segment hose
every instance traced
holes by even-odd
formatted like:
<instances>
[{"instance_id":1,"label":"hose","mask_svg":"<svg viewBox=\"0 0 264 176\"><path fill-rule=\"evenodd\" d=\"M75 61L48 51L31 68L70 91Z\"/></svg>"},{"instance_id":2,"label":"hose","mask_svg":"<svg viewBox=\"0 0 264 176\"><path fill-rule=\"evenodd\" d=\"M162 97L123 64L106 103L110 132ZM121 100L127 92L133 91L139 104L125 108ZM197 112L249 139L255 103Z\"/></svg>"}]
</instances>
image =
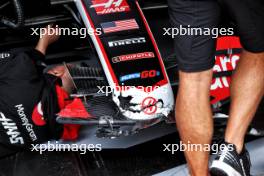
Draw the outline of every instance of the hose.
<instances>
[{"instance_id":1,"label":"hose","mask_svg":"<svg viewBox=\"0 0 264 176\"><path fill-rule=\"evenodd\" d=\"M0 16L0 23L2 23L7 26L11 28L16 29L21 28L24 24L24 14L22 6L20 0L12 0L14 6L16 18L16 20L7 18L8 17Z\"/></svg>"}]
</instances>

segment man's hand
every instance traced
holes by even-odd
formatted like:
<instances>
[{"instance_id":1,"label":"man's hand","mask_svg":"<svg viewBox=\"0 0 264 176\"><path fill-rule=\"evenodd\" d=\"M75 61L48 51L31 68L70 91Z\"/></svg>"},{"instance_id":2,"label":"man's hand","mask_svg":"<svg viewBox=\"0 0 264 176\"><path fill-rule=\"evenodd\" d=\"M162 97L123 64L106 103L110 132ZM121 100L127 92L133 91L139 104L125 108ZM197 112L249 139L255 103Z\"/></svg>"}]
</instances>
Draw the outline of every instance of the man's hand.
<instances>
[{"instance_id":1,"label":"man's hand","mask_svg":"<svg viewBox=\"0 0 264 176\"><path fill-rule=\"evenodd\" d=\"M47 47L51 44L55 42L59 39L59 34L57 32L49 32L50 29L56 29L54 30L57 31L56 28L58 28L58 26L54 27L52 26L54 25L49 25L43 30L46 30L44 34L45 35L40 35L42 36L39 40L37 45L35 49L39 51L43 54L45 55L46 53Z\"/></svg>"}]
</instances>

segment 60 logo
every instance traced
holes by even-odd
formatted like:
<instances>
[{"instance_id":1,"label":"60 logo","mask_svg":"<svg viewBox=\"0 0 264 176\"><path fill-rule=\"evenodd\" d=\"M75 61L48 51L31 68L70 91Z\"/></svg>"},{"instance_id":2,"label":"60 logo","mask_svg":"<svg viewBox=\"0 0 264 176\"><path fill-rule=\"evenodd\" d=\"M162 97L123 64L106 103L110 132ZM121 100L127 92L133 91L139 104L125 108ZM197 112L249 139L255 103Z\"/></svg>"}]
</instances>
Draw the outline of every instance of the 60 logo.
<instances>
[{"instance_id":1,"label":"60 logo","mask_svg":"<svg viewBox=\"0 0 264 176\"><path fill-rule=\"evenodd\" d=\"M148 78L152 78L160 75L160 72L155 70L144 70L146 71L142 71L141 74L141 78L143 79Z\"/></svg>"}]
</instances>

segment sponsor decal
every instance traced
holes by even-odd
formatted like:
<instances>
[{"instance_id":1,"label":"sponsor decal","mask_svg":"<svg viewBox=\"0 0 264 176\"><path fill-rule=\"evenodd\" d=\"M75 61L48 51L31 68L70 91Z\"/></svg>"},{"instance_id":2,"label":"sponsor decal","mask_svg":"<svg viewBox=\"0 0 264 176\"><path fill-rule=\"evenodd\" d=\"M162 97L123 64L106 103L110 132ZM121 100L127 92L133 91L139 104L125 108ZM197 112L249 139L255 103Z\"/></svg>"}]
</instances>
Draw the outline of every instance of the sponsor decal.
<instances>
[{"instance_id":1,"label":"sponsor decal","mask_svg":"<svg viewBox=\"0 0 264 176\"><path fill-rule=\"evenodd\" d=\"M235 55L231 55L230 57L226 57L218 56L216 58L216 63L213 69L215 72L230 71L234 70L236 67L238 61L240 57L241 56ZM228 77L219 77L221 78L217 78L212 82L211 89L211 90L215 90L219 88L229 88L230 86L230 81L226 78Z\"/></svg>"},{"instance_id":2,"label":"sponsor decal","mask_svg":"<svg viewBox=\"0 0 264 176\"><path fill-rule=\"evenodd\" d=\"M18 128L16 124L17 123L14 123L12 119L6 118L6 117L1 111L0 113L0 122L5 130L6 130L6 134L9 136L9 140L11 144L24 144L24 140L22 136L21 137L21 133L18 130Z\"/></svg>"},{"instance_id":3,"label":"sponsor decal","mask_svg":"<svg viewBox=\"0 0 264 176\"><path fill-rule=\"evenodd\" d=\"M155 98L151 97L146 97L142 102L141 107L142 105L143 112L148 115L150 115L154 114L157 110L157 104L156 106L157 100Z\"/></svg>"},{"instance_id":4,"label":"sponsor decal","mask_svg":"<svg viewBox=\"0 0 264 176\"><path fill-rule=\"evenodd\" d=\"M109 41L108 44L109 47L115 47L129 45L135 44L146 43L146 41L145 37L136 37L138 38L133 38L121 40Z\"/></svg>"},{"instance_id":5,"label":"sponsor decal","mask_svg":"<svg viewBox=\"0 0 264 176\"><path fill-rule=\"evenodd\" d=\"M17 105L15 107L17 108L17 112L22 122L22 126L24 126L26 130L27 130L30 137L32 141L36 141L37 139L37 137L33 129L33 126L29 121L24 111L24 108L22 104Z\"/></svg>"},{"instance_id":6,"label":"sponsor decal","mask_svg":"<svg viewBox=\"0 0 264 176\"><path fill-rule=\"evenodd\" d=\"M241 47L240 41L238 37L219 37L217 40L217 46L215 60L215 64L213 69L216 74L223 72L229 72L229 75L235 69L240 57L241 51L242 45ZM230 90L231 78L232 77L227 74L226 76L218 77L214 78L212 81L210 94L212 98L211 100L211 104L215 104L217 106L221 105L217 102L231 98L230 97Z\"/></svg>"},{"instance_id":7,"label":"sponsor decal","mask_svg":"<svg viewBox=\"0 0 264 176\"><path fill-rule=\"evenodd\" d=\"M142 59L150 58L154 58L155 56L156 55L152 52L144 52L140 53L137 53L125 55L117 56L112 58L112 62L115 63L127 61Z\"/></svg>"},{"instance_id":8,"label":"sponsor decal","mask_svg":"<svg viewBox=\"0 0 264 176\"><path fill-rule=\"evenodd\" d=\"M120 77L120 81L123 82L128 80L140 78L140 73L138 72L139 73L134 73L123 76Z\"/></svg>"},{"instance_id":9,"label":"sponsor decal","mask_svg":"<svg viewBox=\"0 0 264 176\"><path fill-rule=\"evenodd\" d=\"M0 53L0 59L4 59L10 57L10 53Z\"/></svg>"},{"instance_id":10,"label":"sponsor decal","mask_svg":"<svg viewBox=\"0 0 264 176\"><path fill-rule=\"evenodd\" d=\"M126 0L93 0L92 3L93 5L90 6L90 8L94 8L97 14L100 15L115 13L126 12L130 11L130 8Z\"/></svg>"},{"instance_id":11,"label":"sponsor decal","mask_svg":"<svg viewBox=\"0 0 264 176\"><path fill-rule=\"evenodd\" d=\"M126 75L120 77L120 81L122 82L133 79L141 79L152 78L160 75L160 72L155 70L146 70L141 72L135 73L134 73Z\"/></svg>"},{"instance_id":12,"label":"sponsor decal","mask_svg":"<svg viewBox=\"0 0 264 176\"><path fill-rule=\"evenodd\" d=\"M219 78L214 78L212 81L210 95L215 98L210 102L213 103L213 104L221 100L223 100L229 97L230 95L230 91L231 77L217 77ZM216 56L216 62L214 68L213 67L214 72L232 71L233 70L236 68L237 63L239 60L240 56L235 54L236 55L231 55L227 57L225 56Z\"/></svg>"},{"instance_id":13,"label":"sponsor decal","mask_svg":"<svg viewBox=\"0 0 264 176\"><path fill-rule=\"evenodd\" d=\"M146 71L142 71L141 74L141 78L143 79L148 78L152 78L160 75L160 72L155 70L144 70Z\"/></svg>"},{"instance_id":14,"label":"sponsor decal","mask_svg":"<svg viewBox=\"0 0 264 176\"><path fill-rule=\"evenodd\" d=\"M105 34L110 33L122 31L132 30L139 29L139 27L135 19L129 19L127 20L123 20L113 21L109 22L101 23L101 28L102 26L103 31Z\"/></svg>"}]
</instances>

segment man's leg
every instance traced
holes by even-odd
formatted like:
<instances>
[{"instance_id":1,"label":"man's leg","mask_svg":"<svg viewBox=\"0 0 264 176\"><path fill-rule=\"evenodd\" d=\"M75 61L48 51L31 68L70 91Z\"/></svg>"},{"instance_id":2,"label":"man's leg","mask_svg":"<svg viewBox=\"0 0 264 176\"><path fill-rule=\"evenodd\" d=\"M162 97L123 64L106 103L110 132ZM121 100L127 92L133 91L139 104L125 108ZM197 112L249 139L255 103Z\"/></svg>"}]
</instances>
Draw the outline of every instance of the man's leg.
<instances>
[{"instance_id":1,"label":"man's leg","mask_svg":"<svg viewBox=\"0 0 264 176\"><path fill-rule=\"evenodd\" d=\"M243 50L243 53L236 69L235 73L233 77L231 88L231 100L232 100L230 112L230 118L227 127L225 137L225 143L221 146L221 150L213 162L210 170L212 175L223 176L229 175L250 176L250 160L249 155L247 151L244 147L244 138L249 125L263 96L264 92L264 53L255 54Z\"/></svg>"},{"instance_id":2,"label":"man's leg","mask_svg":"<svg viewBox=\"0 0 264 176\"><path fill-rule=\"evenodd\" d=\"M240 38L241 43L244 49L232 80L231 89L231 101L230 118L228 122L225 138L226 141L215 159L212 163L211 170L211 174L232 175L250 176L250 159L246 149L242 149L244 144L244 137L248 127L264 94L264 35L263 31L264 25L264 0L222 0L225 9L230 15L236 23L237 30Z\"/></svg>"},{"instance_id":3,"label":"man's leg","mask_svg":"<svg viewBox=\"0 0 264 176\"><path fill-rule=\"evenodd\" d=\"M174 44L177 62L179 67L179 71L180 85L178 90L178 94L176 102L176 122L182 142L185 144L210 144L213 132L212 119L212 115L210 107L210 99L209 92L212 79L212 69L214 65L215 39L212 38L213 36L187 34L183 35L177 34L179 35L174 36ZM200 1L172 0L168 0L170 20L173 28L176 28L174 32L182 27L185 28L191 27L192 28L211 28L217 27L218 23L219 11L217 1L208 0ZM204 151L185 151L186 158L192 176L208 176L208 161L209 153Z\"/></svg>"},{"instance_id":4,"label":"man's leg","mask_svg":"<svg viewBox=\"0 0 264 176\"><path fill-rule=\"evenodd\" d=\"M244 51L239 62L232 80L231 91L231 98L232 100L230 114L230 119L229 119L225 136L225 140L228 142L236 145L238 153L240 153L243 147L245 134L262 98L264 94L264 52L258 54Z\"/></svg>"},{"instance_id":5,"label":"man's leg","mask_svg":"<svg viewBox=\"0 0 264 176\"><path fill-rule=\"evenodd\" d=\"M230 112L230 118L227 127L225 138L226 141L235 144L238 152L241 152L243 147L245 134L263 96L264 92L264 35L263 31L264 25L264 0L224 0L225 8L235 20L237 24L238 32L242 44L244 49L234 75L231 86L231 100L232 100Z\"/></svg>"},{"instance_id":6,"label":"man's leg","mask_svg":"<svg viewBox=\"0 0 264 176\"><path fill-rule=\"evenodd\" d=\"M210 87L212 79L212 70L196 73L187 73L181 72L179 73L180 79L180 85L178 90L178 94L176 104L176 122L180 135L182 141L187 145L189 141L192 144L210 144L212 136L213 130L212 114L210 105L209 96ZM191 175L196 176L204 176L208 175L208 165L209 153L203 151L199 152L195 151L185 151L185 155L190 169Z\"/></svg>"}]
</instances>

